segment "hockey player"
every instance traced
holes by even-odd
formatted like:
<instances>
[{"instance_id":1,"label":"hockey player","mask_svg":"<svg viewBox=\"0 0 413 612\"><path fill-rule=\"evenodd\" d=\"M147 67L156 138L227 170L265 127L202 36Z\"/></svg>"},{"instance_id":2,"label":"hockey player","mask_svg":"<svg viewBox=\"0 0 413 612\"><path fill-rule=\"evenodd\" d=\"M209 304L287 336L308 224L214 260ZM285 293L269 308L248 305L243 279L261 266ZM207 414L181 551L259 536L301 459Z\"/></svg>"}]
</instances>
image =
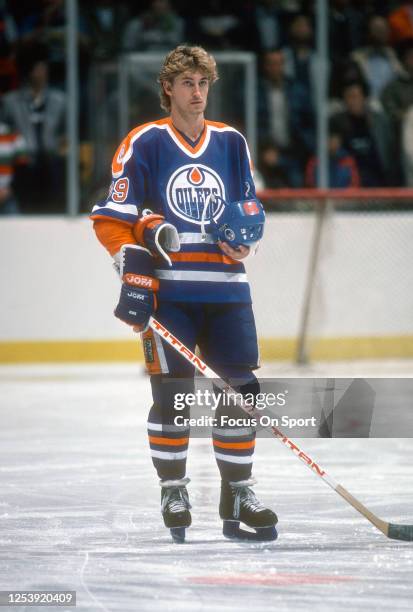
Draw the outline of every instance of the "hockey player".
<instances>
[{"instance_id":1,"label":"hockey player","mask_svg":"<svg viewBox=\"0 0 413 612\"><path fill-rule=\"evenodd\" d=\"M180 45L167 55L159 75L161 107L169 113L169 117L138 126L127 135L114 155L112 166L112 181L106 201L95 205L91 216L98 239L114 258L122 280L121 295L114 315L142 333L144 355L152 386L153 404L148 417L148 435L153 463L160 479L162 518L176 541L183 541L186 528L192 523L187 489L186 460L190 428L175 425L174 391L187 392L194 387L194 369L148 327L149 318L156 310L156 318L192 350L198 345L205 359L226 381L236 381L240 393L258 393L259 387L253 370L258 367L257 339L249 286L242 261L250 254L262 233L264 218L261 205L256 198L247 143L240 133L227 125L206 120L204 116L210 86L218 79L215 59L202 48ZM213 431L213 446L222 481L219 513L224 522L224 536L270 540L276 538L276 515L259 502L251 488L254 481L251 476L255 436L253 428L216 427ZM254 529L253 533L238 529L241 522Z\"/></svg>"}]
</instances>

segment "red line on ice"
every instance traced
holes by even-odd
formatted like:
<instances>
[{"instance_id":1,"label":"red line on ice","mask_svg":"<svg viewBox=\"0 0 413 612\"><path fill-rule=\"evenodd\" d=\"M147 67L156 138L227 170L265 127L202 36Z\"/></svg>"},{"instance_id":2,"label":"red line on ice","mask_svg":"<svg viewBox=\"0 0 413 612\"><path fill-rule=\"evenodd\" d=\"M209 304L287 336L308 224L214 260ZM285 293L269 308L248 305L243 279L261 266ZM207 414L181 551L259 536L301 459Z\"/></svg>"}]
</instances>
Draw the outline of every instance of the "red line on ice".
<instances>
[{"instance_id":1,"label":"red line on ice","mask_svg":"<svg viewBox=\"0 0 413 612\"><path fill-rule=\"evenodd\" d=\"M349 582L355 580L355 578L348 576L309 574L295 574L283 573L281 574L269 574L265 575L259 574L237 574L202 576L196 576L186 578L192 583L210 585L253 585L276 586L288 585L311 584L326 584L342 582Z\"/></svg>"}]
</instances>

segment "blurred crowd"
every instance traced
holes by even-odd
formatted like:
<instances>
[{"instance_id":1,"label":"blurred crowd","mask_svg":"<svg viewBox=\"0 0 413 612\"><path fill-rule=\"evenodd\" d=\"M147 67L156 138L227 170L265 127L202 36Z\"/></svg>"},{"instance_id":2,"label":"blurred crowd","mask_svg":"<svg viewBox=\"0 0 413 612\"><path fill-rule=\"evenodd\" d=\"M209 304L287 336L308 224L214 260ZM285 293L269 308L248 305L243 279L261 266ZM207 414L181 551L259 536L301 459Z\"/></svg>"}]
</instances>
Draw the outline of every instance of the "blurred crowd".
<instances>
[{"instance_id":1,"label":"blurred crowd","mask_svg":"<svg viewBox=\"0 0 413 612\"><path fill-rule=\"evenodd\" d=\"M258 70L257 106L258 146L256 182L259 189L313 187L317 184L316 129L315 107L318 72L315 50L315 0L205 0L198 4L184 0L79 0L78 40L80 85L80 132L82 143L90 140L88 105L90 67L99 63L114 62L124 53L148 51L165 52L182 42L199 44L211 51L248 51L256 54ZM329 120L329 183L332 188L413 186L413 3L390 0L329 0L329 96L327 112ZM64 212L65 208L66 107L65 80L65 0L0 0L0 214Z\"/></svg>"}]
</instances>

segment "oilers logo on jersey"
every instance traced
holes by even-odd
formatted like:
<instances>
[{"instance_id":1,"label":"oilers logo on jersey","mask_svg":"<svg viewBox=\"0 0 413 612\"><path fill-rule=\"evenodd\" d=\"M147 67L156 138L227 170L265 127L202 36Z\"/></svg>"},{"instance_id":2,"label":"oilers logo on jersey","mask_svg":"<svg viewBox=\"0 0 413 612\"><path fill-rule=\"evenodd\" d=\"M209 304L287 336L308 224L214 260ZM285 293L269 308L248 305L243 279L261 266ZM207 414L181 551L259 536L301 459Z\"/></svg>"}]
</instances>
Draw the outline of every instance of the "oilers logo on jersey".
<instances>
[{"instance_id":1,"label":"oilers logo on jersey","mask_svg":"<svg viewBox=\"0 0 413 612\"><path fill-rule=\"evenodd\" d=\"M206 120L204 130L196 143L191 143L177 130L169 117L139 126L132 130L121 143L113 158L112 167L112 185L106 201L96 204L91 214L91 219L112 219L128 225L143 223L145 208L164 216L166 221L174 225L178 231L180 242L180 251L169 253L172 267L161 258L156 259L156 274L159 281L159 299L165 301L189 301L218 303L233 302L251 302L250 290L243 262L225 256L211 234L205 235L201 226L209 227L223 215L225 208L224 201L233 202L255 197L255 190L252 178L249 151L244 137L235 129L227 125Z\"/></svg>"},{"instance_id":2,"label":"oilers logo on jersey","mask_svg":"<svg viewBox=\"0 0 413 612\"><path fill-rule=\"evenodd\" d=\"M217 172L204 165L189 164L177 169L172 175L169 180L166 191L166 197L168 205L175 215L184 220L197 225L201 225L205 205L210 195L213 194L222 197L209 206L204 219L209 222L211 215L217 220L225 208L221 200L225 200L225 189L222 181Z\"/></svg>"}]
</instances>

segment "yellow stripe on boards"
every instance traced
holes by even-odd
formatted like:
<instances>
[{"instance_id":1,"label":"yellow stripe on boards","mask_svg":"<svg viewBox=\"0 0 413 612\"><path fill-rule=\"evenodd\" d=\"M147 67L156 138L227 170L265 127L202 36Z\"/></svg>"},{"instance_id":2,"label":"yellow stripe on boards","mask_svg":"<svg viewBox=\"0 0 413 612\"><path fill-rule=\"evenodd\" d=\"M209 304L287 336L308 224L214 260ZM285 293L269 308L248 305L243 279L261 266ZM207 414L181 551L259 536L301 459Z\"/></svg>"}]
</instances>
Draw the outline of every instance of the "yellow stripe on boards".
<instances>
[{"instance_id":1,"label":"yellow stripe on boards","mask_svg":"<svg viewBox=\"0 0 413 612\"><path fill-rule=\"evenodd\" d=\"M143 356L140 339L134 340L70 341L20 341L0 342L0 363L6 364L25 363L68 362L143 362ZM393 336L389 337L379 337L329 338L314 340L309 343L309 351L310 359L316 361L337 360L372 359L413 358L413 336ZM297 340L289 338L267 338L259 340L261 361L293 361L296 355Z\"/></svg>"},{"instance_id":2,"label":"yellow stripe on boards","mask_svg":"<svg viewBox=\"0 0 413 612\"><path fill-rule=\"evenodd\" d=\"M381 359L404 358L413 358L413 336L391 336L387 337L346 337L315 339L309 342L309 358L313 361L334 361L360 359ZM292 339L277 339L272 338L259 340L261 361L271 361L284 360L291 361L295 360L297 352L297 341Z\"/></svg>"},{"instance_id":3,"label":"yellow stripe on boards","mask_svg":"<svg viewBox=\"0 0 413 612\"><path fill-rule=\"evenodd\" d=\"M0 342L0 363L35 363L58 362L99 362L122 361L132 361L143 362L143 355L139 338L134 341L125 340L113 341L38 341L26 342L22 341L10 342Z\"/></svg>"}]
</instances>

